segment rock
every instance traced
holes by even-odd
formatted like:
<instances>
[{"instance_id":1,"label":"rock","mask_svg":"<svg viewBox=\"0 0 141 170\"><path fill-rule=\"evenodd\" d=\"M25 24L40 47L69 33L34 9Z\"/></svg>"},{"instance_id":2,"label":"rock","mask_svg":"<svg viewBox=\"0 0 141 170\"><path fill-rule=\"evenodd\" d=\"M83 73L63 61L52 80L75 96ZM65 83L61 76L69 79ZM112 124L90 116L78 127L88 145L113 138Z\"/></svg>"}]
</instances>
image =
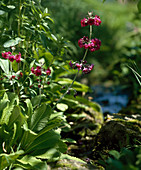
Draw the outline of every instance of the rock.
<instances>
[{"instance_id":1,"label":"rock","mask_svg":"<svg viewBox=\"0 0 141 170\"><path fill-rule=\"evenodd\" d=\"M136 144L136 140L141 141L141 134L140 136L141 128L141 121L133 117L125 115L117 114L113 114L112 116L108 116L108 118L102 127L100 131L97 135L95 139L94 146L93 155L96 159L96 157L101 157L101 154L105 155L107 154L109 150L113 150L114 149L119 150L122 148L128 146L126 145L131 145Z\"/></svg>"},{"instance_id":2,"label":"rock","mask_svg":"<svg viewBox=\"0 0 141 170\"><path fill-rule=\"evenodd\" d=\"M48 170L96 170L100 169L96 167L91 165L92 164L84 164L74 160L63 159L63 160L58 161L55 165L51 166L53 165L48 166Z\"/></svg>"}]
</instances>

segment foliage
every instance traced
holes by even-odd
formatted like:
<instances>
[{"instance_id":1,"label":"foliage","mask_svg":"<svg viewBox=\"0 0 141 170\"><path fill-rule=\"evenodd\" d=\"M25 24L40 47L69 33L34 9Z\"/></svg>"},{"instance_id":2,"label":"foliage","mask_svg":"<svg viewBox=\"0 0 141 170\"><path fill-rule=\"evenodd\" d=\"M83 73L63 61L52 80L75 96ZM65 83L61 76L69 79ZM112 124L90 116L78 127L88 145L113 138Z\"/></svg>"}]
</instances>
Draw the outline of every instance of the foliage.
<instances>
[{"instance_id":1,"label":"foliage","mask_svg":"<svg viewBox=\"0 0 141 170\"><path fill-rule=\"evenodd\" d=\"M127 169L134 169L139 170L141 167L141 156L140 158L141 152L141 146L139 145L136 146L132 149L123 148L121 151L122 152L119 152L115 150L111 150L109 153L109 157L105 162L105 163L103 162L104 167L109 170L116 169L114 170Z\"/></svg>"},{"instance_id":2,"label":"foliage","mask_svg":"<svg viewBox=\"0 0 141 170\"><path fill-rule=\"evenodd\" d=\"M61 138L61 131L64 130L62 126L69 127L66 116L64 116L64 112L71 107L73 102L77 102L76 107L81 108L81 104L87 103L87 107L91 107L95 111L101 112L100 106L93 102L89 102L82 97L76 99L76 92L80 94L83 92L87 93L90 89L89 87L76 81L75 80L79 73L80 69L74 70L69 66L68 56L69 48L66 41L59 35L55 36L50 29L50 25L54 22L48 13L48 9L43 6L40 1L21 0L19 1L2 0L0 3L0 16L1 14L0 25L1 29L0 34L1 38L0 49L2 52L2 56L0 59L0 137L1 135L0 143L2 147L0 151L0 169L10 169L14 168L33 169L47 169L47 162L52 162L61 159L73 159L85 163L85 162L75 157L70 156L66 154L67 146ZM84 67L90 72L94 65L89 66L85 64ZM72 74L76 74L73 80L67 77ZM65 142L70 140L64 139ZM70 139L71 142L74 139ZM82 59L84 60L86 56Z\"/></svg>"}]
</instances>

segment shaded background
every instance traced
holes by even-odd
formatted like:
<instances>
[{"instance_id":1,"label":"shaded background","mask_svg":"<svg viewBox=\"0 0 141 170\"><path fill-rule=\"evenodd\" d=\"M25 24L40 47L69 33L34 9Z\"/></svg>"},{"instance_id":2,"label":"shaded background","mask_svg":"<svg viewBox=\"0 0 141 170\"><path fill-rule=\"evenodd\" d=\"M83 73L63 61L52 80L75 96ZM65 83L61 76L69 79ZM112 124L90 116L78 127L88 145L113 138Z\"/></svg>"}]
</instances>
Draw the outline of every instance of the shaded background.
<instances>
[{"instance_id":1,"label":"shaded background","mask_svg":"<svg viewBox=\"0 0 141 170\"><path fill-rule=\"evenodd\" d=\"M64 39L70 41L69 46L71 50L70 51L67 57L74 60L74 61L79 60L83 57L84 53L84 49L80 49L78 45L78 40L84 36L89 35L89 27L81 27L80 20L86 17L88 11L93 11L94 15L100 15L102 22L101 26L93 28L93 37L99 38L103 42L100 50L93 53L89 52L86 59L91 63L95 64L95 69L89 74L84 77L88 79L84 81L81 76L83 82L90 85L94 85L103 83L110 84L122 84L131 85L135 86L136 82L134 77L130 76L131 72L126 65L130 60L134 59L140 66L140 37L140 16L137 10L137 1L121 1L123 0L116 1L112 0L108 0L103 3L99 0L69 0L71 1L63 0L42 0L42 4L48 8L50 13L53 18L55 23L55 27L52 27L52 31L59 34L64 37Z\"/></svg>"}]
</instances>

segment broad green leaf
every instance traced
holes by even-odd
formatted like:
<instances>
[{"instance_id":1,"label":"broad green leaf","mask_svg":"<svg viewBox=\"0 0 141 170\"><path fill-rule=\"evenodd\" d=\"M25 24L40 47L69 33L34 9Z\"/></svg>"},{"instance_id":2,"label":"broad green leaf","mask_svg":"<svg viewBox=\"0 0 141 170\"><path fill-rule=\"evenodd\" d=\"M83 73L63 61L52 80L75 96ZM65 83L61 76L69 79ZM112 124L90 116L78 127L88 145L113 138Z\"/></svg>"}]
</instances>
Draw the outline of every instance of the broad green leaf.
<instances>
[{"instance_id":1,"label":"broad green leaf","mask_svg":"<svg viewBox=\"0 0 141 170\"><path fill-rule=\"evenodd\" d=\"M5 42L3 46L6 48L15 46L16 45L20 43L18 42L20 42L24 39L22 39L18 37L15 39L13 39Z\"/></svg>"},{"instance_id":2,"label":"broad green leaf","mask_svg":"<svg viewBox=\"0 0 141 170\"><path fill-rule=\"evenodd\" d=\"M6 107L8 102L10 102L8 98L8 95L5 93L3 98L0 102L0 111L1 111Z\"/></svg>"},{"instance_id":3,"label":"broad green leaf","mask_svg":"<svg viewBox=\"0 0 141 170\"><path fill-rule=\"evenodd\" d=\"M6 11L0 10L0 15L3 15L5 12Z\"/></svg>"},{"instance_id":4,"label":"broad green leaf","mask_svg":"<svg viewBox=\"0 0 141 170\"><path fill-rule=\"evenodd\" d=\"M14 107L15 104L16 106L19 101L18 100L18 96L16 94L12 93L6 93L8 94L8 98L10 102L8 104L7 102L7 107L3 110L2 115L0 122L2 124L7 124L8 126L9 119L12 113L12 111Z\"/></svg>"},{"instance_id":5,"label":"broad green leaf","mask_svg":"<svg viewBox=\"0 0 141 170\"><path fill-rule=\"evenodd\" d=\"M35 107L40 104L40 103L43 97L44 99L45 95L37 95L39 96L35 96L35 97L31 99L32 106Z\"/></svg>"},{"instance_id":6,"label":"broad green leaf","mask_svg":"<svg viewBox=\"0 0 141 170\"><path fill-rule=\"evenodd\" d=\"M114 156L115 159L119 159L120 157L120 153L119 152L115 150L112 150L108 153L113 156Z\"/></svg>"},{"instance_id":7,"label":"broad green leaf","mask_svg":"<svg viewBox=\"0 0 141 170\"><path fill-rule=\"evenodd\" d=\"M90 88L87 86L81 83L75 81L73 84L72 88L73 88L77 91L86 92L90 91ZM71 84L73 80L72 80L68 78L61 78L57 79L58 83L62 84L63 85L70 85Z\"/></svg>"},{"instance_id":8,"label":"broad green leaf","mask_svg":"<svg viewBox=\"0 0 141 170\"><path fill-rule=\"evenodd\" d=\"M38 150L44 149L44 151L45 153L48 149L53 148L56 146L60 138L60 135L59 135L53 131L49 131L45 133L36 138L26 149L25 152L27 153L31 152L35 155L33 152L34 151L35 151L35 154L36 152L38 156Z\"/></svg>"},{"instance_id":9,"label":"broad green leaf","mask_svg":"<svg viewBox=\"0 0 141 170\"><path fill-rule=\"evenodd\" d=\"M1 69L5 72L3 73L9 74L9 61L8 60L0 59L0 65Z\"/></svg>"},{"instance_id":10,"label":"broad green leaf","mask_svg":"<svg viewBox=\"0 0 141 170\"><path fill-rule=\"evenodd\" d=\"M31 118L31 120L30 129L36 132L37 131L39 131L45 127L48 121L52 111L50 106L45 104L40 105L37 109L36 107L36 110L34 112L34 113Z\"/></svg>"},{"instance_id":11,"label":"broad green leaf","mask_svg":"<svg viewBox=\"0 0 141 170\"><path fill-rule=\"evenodd\" d=\"M33 139L33 140L31 140L29 140L31 141L26 144L28 145L26 149L30 149L30 146L32 146L32 143L35 141L32 141L38 139L40 139L40 135L42 139L42 136L47 133L54 128L55 128L61 124L61 119L53 119L55 120L50 120L44 129L40 131L36 137L34 138Z\"/></svg>"},{"instance_id":12,"label":"broad green leaf","mask_svg":"<svg viewBox=\"0 0 141 170\"><path fill-rule=\"evenodd\" d=\"M19 164L23 167L25 166L25 168L29 167L29 169L40 170L47 170L47 165L46 161L41 161L43 160L38 159L35 157L28 155L25 156L21 159L19 159L17 160Z\"/></svg>"},{"instance_id":13,"label":"broad green leaf","mask_svg":"<svg viewBox=\"0 0 141 170\"><path fill-rule=\"evenodd\" d=\"M26 148L27 146L28 145L33 142L33 141L37 136L38 138L38 134L29 129L26 123L25 123L22 128L23 128L24 132L21 140L21 144L22 148Z\"/></svg>"},{"instance_id":14,"label":"broad green leaf","mask_svg":"<svg viewBox=\"0 0 141 170\"><path fill-rule=\"evenodd\" d=\"M21 110L19 106L14 106L14 108L13 108L11 116L10 116L8 125L9 127L13 124L18 122L20 126L23 125L23 124L26 119L26 118L21 112Z\"/></svg>"},{"instance_id":15,"label":"broad green leaf","mask_svg":"<svg viewBox=\"0 0 141 170\"><path fill-rule=\"evenodd\" d=\"M47 150L45 153L37 155L36 157L42 159L46 159L51 160L55 157L60 157L60 152L57 152L59 151L55 148L50 148L52 149Z\"/></svg>"},{"instance_id":16,"label":"broad green leaf","mask_svg":"<svg viewBox=\"0 0 141 170\"><path fill-rule=\"evenodd\" d=\"M138 4L137 5L139 13L141 13L141 0L139 0Z\"/></svg>"},{"instance_id":17,"label":"broad green leaf","mask_svg":"<svg viewBox=\"0 0 141 170\"><path fill-rule=\"evenodd\" d=\"M4 169L13 163L20 155L24 154L24 151L21 150L14 153L10 154L0 154L0 170L3 170Z\"/></svg>"},{"instance_id":18,"label":"broad green leaf","mask_svg":"<svg viewBox=\"0 0 141 170\"><path fill-rule=\"evenodd\" d=\"M68 109L68 105L62 103L58 103L56 107L58 107L56 108L62 111L66 111Z\"/></svg>"},{"instance_id":19,"label":"broad green leaf","mask_svg":"<svg viewBox=\"0 0 141 170\"><path fill-rule=\"evenodd\" d=\"M67 145L61 140L59 140L57 144L58 145L58 149L61 153L65 153L67 150Z\"/></svg>"},{"instance_id":20,"label":"broad green leaf","mask_svg":"<svg viewBox=\"0 0 141 170\"><path fill-rule=\"evenodd\" d=\"M25 102L27 105L27 113L26 114L30 117L32 115L33 111L33 107L30 99L26 99Z\"/></svg>"}]
</instances>

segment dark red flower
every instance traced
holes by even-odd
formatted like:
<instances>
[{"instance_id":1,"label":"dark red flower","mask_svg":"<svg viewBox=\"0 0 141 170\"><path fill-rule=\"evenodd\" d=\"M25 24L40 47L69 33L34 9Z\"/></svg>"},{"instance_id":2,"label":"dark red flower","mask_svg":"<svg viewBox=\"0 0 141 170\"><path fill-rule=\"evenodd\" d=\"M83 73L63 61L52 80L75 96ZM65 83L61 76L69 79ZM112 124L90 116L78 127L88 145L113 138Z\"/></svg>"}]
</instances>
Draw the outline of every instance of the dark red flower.
<instances>
[{"instance_id":1,"label":"dark red flower","mask_svg":"<svg viewBox=\"0 0 141 170\"><path fill-rule=\"evenodd\" d=\"M83 27L88 26L88 22L86 21L89 21L85 18L83 19L81 19L81 27Z\"/></svg>"},{"instance_id":2,"label":"dark red flower","mask_svg":"<svg viewBox=\"0 0 141 170\"><path fill-rule=\"evenodd\" d=\"M13 53L9 52L4 52L6 53L2 53L2 57L6 59L10 58L8 57Z\"/></svg>"},{"instance_id":3,"label":"dark red flower","mask_svg":"<svg viewBox=\"0 0 141 170\"><path fill-rule=\"evenodd\" d=\"M16 62L19 63L20 63L21 59L21 53L19 51L19 54L15 55Z\"/></svg>"},{"instance_id":4,"label":"dark red flower","mask_svg":"<svg viewBox=\"0 0 141 170\"><path fill-rule=\"evenodd\" d=\"M47 76L51 74L51 70L48 68L46 71Z\"/></svg>"},{"instance_id":5,"label":"dark red flower","mask_svg":"<svg viewBox=\"0 0 141 170\"><path fill-rule=\"evenodd\" d=\"M10 55L9 58L9 59L12 63L15 59L15 56L14 55Z\"/></svg>"}]
</instances>

